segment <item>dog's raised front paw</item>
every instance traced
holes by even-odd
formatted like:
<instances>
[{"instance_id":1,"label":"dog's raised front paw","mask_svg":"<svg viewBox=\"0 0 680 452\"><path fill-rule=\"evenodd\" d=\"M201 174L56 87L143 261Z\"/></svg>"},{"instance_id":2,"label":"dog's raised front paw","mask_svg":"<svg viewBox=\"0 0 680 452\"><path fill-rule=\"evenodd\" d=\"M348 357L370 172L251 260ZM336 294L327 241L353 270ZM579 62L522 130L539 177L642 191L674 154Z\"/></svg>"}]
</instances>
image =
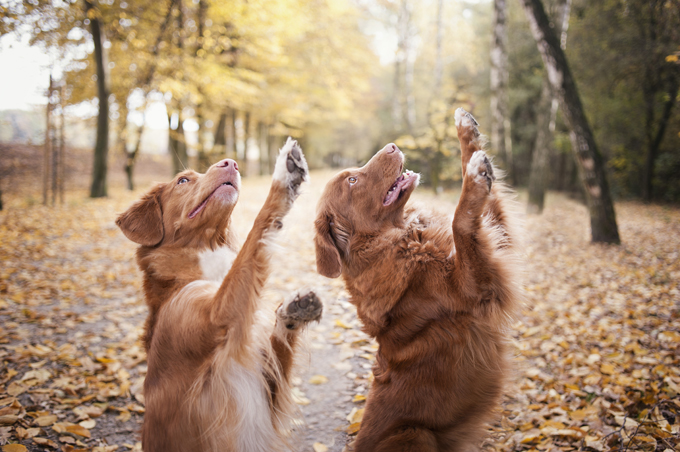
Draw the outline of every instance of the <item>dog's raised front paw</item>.
<instances>
[{"instance_id":1,"label":"dog's raised front paw","mask_svg":"<svg viewBox=\"0 0 680 452\"><path fill-rule=\"evenodd\" d=\"M320 300L313 291L304 291L296 294L284 303L278 308L276 313L278 321L282 322L288 330L297 330L302 326L312 321L319 321L323 310L323 306Z\"/></svg>"},{"instance_id":2,"label":"dog's raised front paw","mask_svg":"<svg viewBox=\"0 0 680 452\"><path fill-rule=\"evenodd\" d=\"M490 192L493 183L496 179L493 170L493 166L491 162L484 151L478 150L472 156L467 166L467 171L466 175L474 180L475 183L481 184L485 184Z\"/></svg>"},{"instance_id":3,"label":"dog's raised front paw","mask_svg":"<svg viewBox=\"0 0 680 452\"><path fill-rule=\"evenodd\" d=\"M292 193L296 197L299 193L299 187L302 182L308 179L308 166L298 142L289 137L284 145L279 152L274 171L273 178L283 183Z\"/></svg>"}]
</instances>

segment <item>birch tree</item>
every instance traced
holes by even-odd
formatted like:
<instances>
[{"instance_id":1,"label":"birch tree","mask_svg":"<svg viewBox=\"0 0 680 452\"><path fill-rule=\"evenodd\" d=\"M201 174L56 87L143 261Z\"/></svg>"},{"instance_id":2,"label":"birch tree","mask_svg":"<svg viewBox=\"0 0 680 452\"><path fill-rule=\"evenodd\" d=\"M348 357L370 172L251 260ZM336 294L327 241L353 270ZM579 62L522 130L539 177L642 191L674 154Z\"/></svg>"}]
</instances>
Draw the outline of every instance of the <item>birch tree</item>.
<instances>
[{"instance_id":1,"label":"birch tree","mask_svg":"<svg viewBox=\"0 0 680 452\"><path fill-rule=\"evenodd\" d=\"M591 220L592 242L620 243L614 208L605 171L604 162L585 114L578 91L570 70L569 65L556 33L551 27L541 0L520 0L530 23L531 30L546 68L551 86L560 104L562 113L569 129L572 147L579 164L579 173L584 187Z\"/></svg>"},{"instance_id":2,"label":"birch tree","mask_svg":"<svg viewBox=\"0 0 680 452\"><path fill-rule=\"evenodd\" d=\"M491 88L491 113L492 117L491 132L491 144L496 150L501 159L505 170L509 172L510 178L513 179L512 162L512 151L507 93L509 76L508 71L507 40L507 17L508 11L507 0L494 0L493 36L491 52L491 66L490 70Z\"/></svg>"},{"instance_id":3,"label":"birch tree","mask_svg":"<svg viewBox=\"0 0 680 452\"><path fill-rule=\"evenodd\" d=\"M529 183L527 213L542 213L544 207L545 195L549 173L548 162L550 151L550 142L555 129L556 119L559 103L551 88L549 79L544 77L537 117L537 134L532 154L531 169ZM571 4L571 0L560 0L557 6L557 12L555 20L555 31L560 37L560 46L562 50L566 50L567 35Z\"/></svg>"}]
</instances>

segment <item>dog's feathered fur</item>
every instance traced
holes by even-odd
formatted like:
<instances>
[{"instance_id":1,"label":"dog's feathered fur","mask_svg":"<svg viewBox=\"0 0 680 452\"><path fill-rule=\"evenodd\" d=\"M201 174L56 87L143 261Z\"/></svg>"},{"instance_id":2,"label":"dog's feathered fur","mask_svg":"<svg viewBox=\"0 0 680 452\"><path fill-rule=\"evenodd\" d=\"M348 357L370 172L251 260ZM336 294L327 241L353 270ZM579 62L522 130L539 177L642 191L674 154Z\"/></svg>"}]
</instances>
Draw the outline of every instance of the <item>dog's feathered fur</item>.
<instances>
[{"instance_id":1,"label":"dog's feathered fur","mask_svg":"<svg viewBox=\"0 0 680 452\"><path fill-rule=\"evenodd\" d=\"M318 272L329 277L342 276L367 333L376 338L379 346L373 371L375 378L369 394L361 428L354 446L355 452L460 451L479 448L484 425L499 402L508 368L506 332L519 298L516 241L506 188L495 182L493 166L481 150L481 136L471 115L459 108L455 116L462 148L463 185L461 195L452 224L449 217L404 205L418 182L418 176L407 171L402 177L403 156L394 145L389 145L377 153L364 167L341 172L328 183L318 206L315 240Z\"/></svg>"},{"instance_id":2,"label":"dog's feathered fur","mask_svg":"<svg viewBox=\"0 0 680 452\"><path fill-rule=\"evenodd\" d=\"M279 229L308 173L307 165L298 144L290 138L280 152L270 192L241 250L237 251L230 229L231 214L240 193L240 178L236 162L226 159L212 166L204 175L191 171L180 173L171 182L157 185L117 219L117 223L127 237L138 243L137 261L144 274L144 291L149 309L145 337L148 371L144 385L146 411L142 433L142 445L145 452L287 451L289 420L294 408L291 398L289 380L298 330L309 321L319 319L322 305L312 292L296 295L281 305L276 312L276 322L272 332L270 313L260 309L260 294L268 274L269 264L268 239Z\"/></svg>"}]
</instances>

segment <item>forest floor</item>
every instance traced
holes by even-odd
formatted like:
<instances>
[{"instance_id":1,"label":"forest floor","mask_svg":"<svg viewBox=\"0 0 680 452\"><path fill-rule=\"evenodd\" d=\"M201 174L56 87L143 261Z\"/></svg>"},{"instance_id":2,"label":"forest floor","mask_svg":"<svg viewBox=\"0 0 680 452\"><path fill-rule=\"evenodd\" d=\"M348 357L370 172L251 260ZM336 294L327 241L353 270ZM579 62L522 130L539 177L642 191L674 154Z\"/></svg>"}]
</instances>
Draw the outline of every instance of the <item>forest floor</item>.
<instances>
[{"instance_id":1,"label":"forest floor","mask_svg":"<svg viewBox=\"0 0 680 452\"><path fill-rule=\"evenodd\" d=\"M680 449L680 209L627 202L616 204L622 246L590 245L587 208L560 195L550 195L544 215L525 217L526 304L511 332L516 372L483 449L509 451L663 451ZM134 261L135 246L114 225L114 218L142 193L113 189L108 199L89 200L83 191L69 192L64 206L43 207L27 194L5 195L5 210L0 213L0 446L3 452L50 450L94 452L140 450L139 433L144 411L142 388L146 368L145 355L139 339L146 311L140 288L141 278ZM323 278L315 272L312 225L317 198L331 172L315 173L284 223L265 298L273 303L302 287L314 287L326 305L321 323L309 326L306 351L300 353L294 392L300 407L297 437L299 451L342 451L359 428L377 345L364 334L341 281ZM270 178L244 179L241 198L232 218L243 240L266 196ZM435 196L420 188L413 199L449 214L455 209L456 191Z\"/></svg>"}]
</instances>

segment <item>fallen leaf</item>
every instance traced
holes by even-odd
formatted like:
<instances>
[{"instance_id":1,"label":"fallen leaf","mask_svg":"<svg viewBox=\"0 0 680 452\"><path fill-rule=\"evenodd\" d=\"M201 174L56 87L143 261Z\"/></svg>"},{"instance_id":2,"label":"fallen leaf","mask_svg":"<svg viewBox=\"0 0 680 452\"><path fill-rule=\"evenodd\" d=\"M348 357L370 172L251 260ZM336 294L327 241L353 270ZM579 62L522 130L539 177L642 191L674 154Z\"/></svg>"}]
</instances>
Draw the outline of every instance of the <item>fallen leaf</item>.
<instances>
[{"instance_id":1,"label":"fallen leaf","mask_svg":"<svg viewBox=\"0 0 680 452\"><path fill-rule=\"evenodd\" d=\"M65 430L70 433L83 437L90 438L91 434L89 430L80 426L81 425L68 425Z\"/></svg>"},{"instance_id":2,"label":"fallen leaf","mask_svg":"<svg viewBox=\"0 0 680 452\"><path fill-rule=\"evenodd\" d=\"M20 444L9 444L4 446L3 445L2 452L27 452L28 450L26 447Z\"/></svg>"},{"instance_id":3,"label":"fallen leaf","mask_svg":"<svg viewBox=\"0 0 680 452\"><path fill-rule=\"evenodd\" d=\"M328 447L321 443L317 442L316 441L313 445L313 448L314 452L326 452L328 451Z\"/></svg>"},{"instance_id":4,"label":"fallen leaf","mask_svg":"<svg viewBox=\"0 0 680 452\"><path fill-rule=\"evenodd\" d=\"M357 434L359 431L362 423L358 422L357 423L351 424L347 427L346 432L351 436Z\"/></svg>"},{"instance_id":5,"label":"fallen leaf","mask_svg":"<svg viewBox=\"0 0 680 452\"><path fill-rule=\"evenodd\" d=\"M57 422L58 419L56 415L47 415L45 416L41 416L37 418L34 420L34 424L39 426L41 427L50 426Z\"/></svg>"},{"instance_id":6,"label":"fallen leaf","mask_svg":"<svg viewBox=\"0 0 680 452\"><path fill-rule=\"evenodd\" d=\"M95 427L96 425L96 421L92 419L89 419L78 423L78 425L86 429L91 429Z\"/></svg>"},{"instance_id":7,"label":"fallen leaf","mask_svg":"<svg viewBox=\"0 0 680 452\"><path fill-rule=\"evenodd\" d=\"M12 425L18 420L18 416L16 415L3 415L1 416L0 417L0 425Z\"/></svg>"},{"instance_id":8,"label":"fallen leaf","mask_svg":"<svg viewBox=\"0 0 680 452\"><path fill-rule=\"evenodd\" d=\"M34 437L33 440L36 444L43 446L48 446L52 448L57 449L59 446L53 441L49 439L40 437Z\"/></svg>"},{"instance_id":9,"label":"fallen leaf","mask_svg":"<svg viewBox=\"0 0 680 452\"><path fill-rule=\"evenodd\" d=\"M309 383L312 384L317 385L324 384L328 382L328 378L322 375L315 375L310 378Z\"/></svg>"}]
</instances>

